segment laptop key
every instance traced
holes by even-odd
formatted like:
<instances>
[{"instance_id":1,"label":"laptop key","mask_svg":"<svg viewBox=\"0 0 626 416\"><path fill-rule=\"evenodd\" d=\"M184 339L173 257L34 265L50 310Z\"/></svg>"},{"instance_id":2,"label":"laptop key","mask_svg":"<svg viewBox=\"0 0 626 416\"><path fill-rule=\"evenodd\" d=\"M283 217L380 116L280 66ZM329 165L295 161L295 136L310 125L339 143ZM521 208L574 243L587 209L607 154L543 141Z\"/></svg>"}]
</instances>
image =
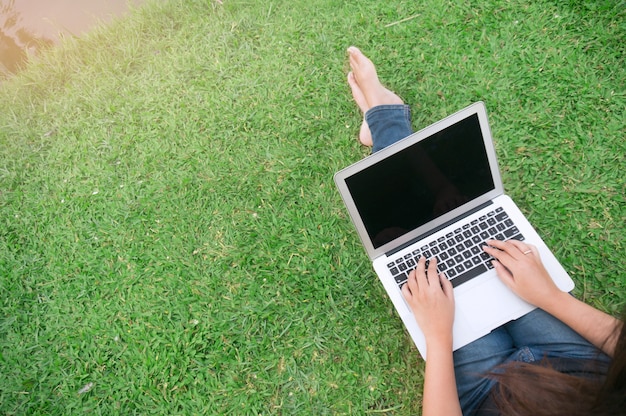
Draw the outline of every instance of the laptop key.
<instances>
[{"instance_id":1,"label":"laptop key","mask_svg":"<svg viewBox=\"0 0 626 416\"><path fill-rule=\"evenodd\" d=\"M406 273L402 273L400 274L395 276L394 278L398 284L405 282L406 282L407 278L407 274Z\"/></svg>"},{"instance_id":2,"label":"laptop key","mask_svg":"<svg viewBox=\"0 0 626 416\"><path fill-rule=\"evenodd\" d=\"M456 287L478 276L488 270L488 269L485 265L481 264L481 265L477 266L459 275L453 279L449 281L451 281L453 287Z\"/></svg>"}]
</instances>

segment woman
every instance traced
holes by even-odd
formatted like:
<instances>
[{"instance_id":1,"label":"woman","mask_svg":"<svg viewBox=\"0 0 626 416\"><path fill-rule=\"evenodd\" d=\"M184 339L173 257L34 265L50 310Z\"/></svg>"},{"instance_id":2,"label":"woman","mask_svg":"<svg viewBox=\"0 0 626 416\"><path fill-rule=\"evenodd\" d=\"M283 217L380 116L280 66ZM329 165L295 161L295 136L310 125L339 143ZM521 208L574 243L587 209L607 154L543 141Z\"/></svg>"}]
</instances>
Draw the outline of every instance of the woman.
<instances>
[{"instance_id":1,"label":"woman","mask_svg":"<svg viewBox=\"0 0 626 416\"><path fill-rule=\"evenodd\" d=\"M517 320L508 323L463 348L452 352L452 330L454 315L454 297L451 283L442 275L437 274L435 258L426 269L424 257L420 260L401 290L426 338L428 357L426 364L422 415L488 415L626 414L626 376L624 371L626 356L626 333L622 322L580 301L557 288L543 266L536 248L523 242L490 240L483 249L494 258L494 268L503 282L520 297L538 308ZM410 110L397 95L385 88L378 79L374 64L354 46L348 49L351 70L347 79L354 99L365 117L358 137L361 143L377 151L411 134Z\"/></svg>"}]
</instances>

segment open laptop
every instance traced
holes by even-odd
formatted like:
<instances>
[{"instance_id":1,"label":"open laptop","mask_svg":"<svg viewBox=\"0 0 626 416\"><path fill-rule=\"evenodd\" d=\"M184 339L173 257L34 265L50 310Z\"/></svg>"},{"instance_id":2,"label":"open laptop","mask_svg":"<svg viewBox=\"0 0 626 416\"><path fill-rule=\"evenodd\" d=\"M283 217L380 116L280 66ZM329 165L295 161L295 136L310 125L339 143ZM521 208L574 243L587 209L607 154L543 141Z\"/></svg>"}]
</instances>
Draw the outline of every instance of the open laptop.
<instances>
[{"instance_id":1,"label":"open laptop","mask_svg":"<svg viewBox=\"0 0 626 416\"><path fill-rule=\"evenodd\" d=\"M437 257L439 271L445 274L454 286L455 314L453 341L455 350L485 335L506 322L519 318L535 308L511 292L500 280L491 266L491 258L480 248L487 239L517 239L536 246L546 269L561 290L570 292L574 287L573 281L516 205L504 192L485 106L482 102L478 102L336 173L334 179L376 272L421 355L426 359L426 345L424 337L401 293L401 288L420 256L428 258Z\"/></svg>"}]
</instances>

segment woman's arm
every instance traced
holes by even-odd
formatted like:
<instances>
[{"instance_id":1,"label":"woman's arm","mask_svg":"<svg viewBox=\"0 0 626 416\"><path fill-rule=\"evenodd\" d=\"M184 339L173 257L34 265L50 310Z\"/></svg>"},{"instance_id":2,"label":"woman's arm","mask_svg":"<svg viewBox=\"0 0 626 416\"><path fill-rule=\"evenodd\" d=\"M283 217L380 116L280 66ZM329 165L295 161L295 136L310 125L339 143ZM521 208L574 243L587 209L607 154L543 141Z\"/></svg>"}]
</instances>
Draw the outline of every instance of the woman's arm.
<instances>
[{"instance_id":1,"label":"woman's arm","mask_svg":"<svg viewBox=\"0 0 626 416\"><path fill-rule=\"evenodd\" d=\"M407 282L402 289L403 294L426 338L427 354L423 399L422 415L426 416L441 415L462 415L456 387L452 348L452 329L454 318L454 301L452 284L442 275L438 275L436 268L436 259L431 260L427 272L425 268L425 259L421 258L418 262L416 269L410 273Z\"/></svg>"},{"instance_id":2,"label":"woman's arm","mask_svg":"<svg viewBox=\"0 0 626 416\"><path fill-rule=\"evenodd\" d=\"M428 357L426 363L422 413L423 416L442 415L461 415L461 410L456 385L452 349L452 336L448 340L444 339L440 340L427 340L427 350Z\"/></svg>"},{"instance_id":3,"label":"woman's arm","mask_svg":"<svg viewBox=\"0 0 626 416\"><path fill-rule=\"evenodd\" d=\"M498 261L494 262L495 269L503 282L520 297L530 303L544 310L563 322L605 353L610 356L614 354L619 329L624 324L617 319L584 303L558 288L548 274L541 261L538 250L533 246L519 241L511 240L505 242L494 240L489 240L484 250Z\"/></svg>"}]
</instances>

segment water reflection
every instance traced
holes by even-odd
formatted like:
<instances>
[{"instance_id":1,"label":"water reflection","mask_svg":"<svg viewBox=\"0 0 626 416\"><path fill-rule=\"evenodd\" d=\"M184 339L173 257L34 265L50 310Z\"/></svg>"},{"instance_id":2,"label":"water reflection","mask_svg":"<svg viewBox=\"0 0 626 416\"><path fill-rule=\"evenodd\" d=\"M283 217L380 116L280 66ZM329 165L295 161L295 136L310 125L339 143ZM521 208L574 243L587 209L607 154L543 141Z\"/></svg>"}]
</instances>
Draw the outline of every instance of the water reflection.
<instances>
[{"instance_id":1,"label":"water reflection","mask_svg":"<svg viewBox=\"0 0 626 416\"><path fill-rule=\"evenodd\" d=\"M29 56L36 55L40 49L56 44L64 35L79 36L97 23L109 20L127 10L129 5L140 5L143 0L0 0L0 79L17 72L27 61Z\"/></svg>"}]
</instances>

